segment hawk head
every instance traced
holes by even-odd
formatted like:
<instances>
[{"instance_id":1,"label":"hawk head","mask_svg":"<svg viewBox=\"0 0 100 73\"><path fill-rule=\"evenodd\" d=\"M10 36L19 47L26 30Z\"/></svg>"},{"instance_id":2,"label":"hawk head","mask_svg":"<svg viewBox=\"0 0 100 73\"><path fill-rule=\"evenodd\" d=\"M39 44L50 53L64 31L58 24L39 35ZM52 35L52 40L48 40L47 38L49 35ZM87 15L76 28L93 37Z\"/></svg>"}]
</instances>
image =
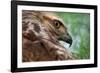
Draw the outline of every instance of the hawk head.
<instances>
[{"instance_id":1,"label":"hawk head","mask_svg":"<svg viewBox=\"0 0 100 73\"><path fill-rule=\"evenodd\" d=\"M34 34L34 36L42 38L50 39L48 38L53 37L55 39L57 40L55 41L61 40L65 42L70 44L71 47L72 43L72 38L69 33L67 29L68 28L64 26L66 25L62 22L62 20L58 18L60 17L58 17L52 13L48 12L44 12L30 11L23 11L23 26L24 24L23 29L24 31L25 29L25 32L23 31L25 33L31 34L28 39L35 40L32 38L32 34ZM26 31L25 28L26 27L28 28ZM28 17L27 18L27 19L24 18ZM35 33L32 33L33 32ZM25 34L24 35L25 37Z\"/></svg>"},{"instance_id":2,"label":"hawk head","mask_svg":"<svg viewBox=\"0 0 100 73\"><path fill-rule=\"evenodd\" d=\"M65 25L61 19L55 15L51 13L45 12L44 13L43 19L47 21L44 21L44 25L48 28L52 35L53 36L58 40L61 40L65 42L70 44L71 47L72 43L72 38L69 33L67 27L65 27Z\"/></svg>"}]
</instances>

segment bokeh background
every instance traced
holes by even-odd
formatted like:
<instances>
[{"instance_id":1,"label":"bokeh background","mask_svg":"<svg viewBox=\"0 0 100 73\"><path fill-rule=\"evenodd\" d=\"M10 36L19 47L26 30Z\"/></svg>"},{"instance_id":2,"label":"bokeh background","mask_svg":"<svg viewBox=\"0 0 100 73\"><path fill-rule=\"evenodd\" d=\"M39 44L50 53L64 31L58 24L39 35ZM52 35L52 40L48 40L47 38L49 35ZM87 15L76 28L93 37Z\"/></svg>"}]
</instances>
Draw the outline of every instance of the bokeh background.
<instances>
[{"instance_id":1,"label":"bokeh background","mask_svg":"<svg viewBox=\"0 0 100 73\"><path fill-rule=\"evenodd\" d=\"M66 27L67 27L69 32L70 32L70 36L71 35L73 39L73 43L71 47L70 48L70 49L72 53L76 59L89 59L90 57L90 14L88 13L78 13L64 12L56 12L55 14L59 16L64 22Z\"/></svg>"}]
</instances>

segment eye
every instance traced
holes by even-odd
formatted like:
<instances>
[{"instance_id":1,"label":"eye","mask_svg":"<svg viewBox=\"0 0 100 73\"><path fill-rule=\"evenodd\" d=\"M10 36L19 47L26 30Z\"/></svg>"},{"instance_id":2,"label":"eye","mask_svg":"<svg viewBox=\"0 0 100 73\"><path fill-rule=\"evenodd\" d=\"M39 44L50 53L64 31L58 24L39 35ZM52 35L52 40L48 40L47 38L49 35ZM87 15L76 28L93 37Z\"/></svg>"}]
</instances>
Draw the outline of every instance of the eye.
<instances>
[{"instance_id":1,"label":"eye","mask_svg":"<svg viewBox=\"0 0 100 73\"><path fill-rule=\"evenodd\" d=\"M56 22L55 21L55 26L58 28L60 28L60 23Z\"/></svg>"},{"instance_id":2,"label":"eye","mask_svg":"<svg viewBox=\"0 0 100 73\"><path fill-rule=\"evenodd\" d=\"M56 28L61 28L59 27L63 24L58 20L54 20L54 23Z\"/></svg>"}]
</instances>

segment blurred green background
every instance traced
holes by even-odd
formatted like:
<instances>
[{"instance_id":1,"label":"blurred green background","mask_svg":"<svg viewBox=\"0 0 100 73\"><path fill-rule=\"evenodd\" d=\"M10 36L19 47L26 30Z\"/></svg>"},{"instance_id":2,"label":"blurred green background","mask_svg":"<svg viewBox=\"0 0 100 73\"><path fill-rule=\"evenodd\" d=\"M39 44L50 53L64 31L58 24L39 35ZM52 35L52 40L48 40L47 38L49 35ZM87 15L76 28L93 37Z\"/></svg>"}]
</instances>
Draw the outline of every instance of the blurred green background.
<instances>
[{"instance_id":1,"label":"blurred green background","mask_svg":"<svg viewBox=\"0 0 100 73\"><path fill-rule=\"evenodd\" d=\"M71 47L70 48L70 49L72 53L76 59L89 59L90 57L90 14L88 13L73 13L69 12L71 13L65 12L56 12L57 15L63 20L66 25L65 25L68 29L69 32L73 39L73 42Z\"/></svg>"}]
</instances>

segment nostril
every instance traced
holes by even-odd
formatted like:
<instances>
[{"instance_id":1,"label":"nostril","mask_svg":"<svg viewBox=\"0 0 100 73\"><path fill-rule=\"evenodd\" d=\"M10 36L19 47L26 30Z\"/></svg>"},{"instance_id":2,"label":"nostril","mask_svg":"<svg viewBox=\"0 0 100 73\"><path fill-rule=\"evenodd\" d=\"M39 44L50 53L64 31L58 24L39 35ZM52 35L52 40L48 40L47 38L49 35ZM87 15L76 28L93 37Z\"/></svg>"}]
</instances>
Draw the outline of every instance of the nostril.
<instances>
[{"instance_id":1,"label":"nostril","mask_svg":"<svg viewBox=\"0 0 100 73\"><path fill-rule=\"evenodd\" d=\"M70 36L69 32L68 34L67 32L67 36Z\"/></svg>"}]
</instances>

